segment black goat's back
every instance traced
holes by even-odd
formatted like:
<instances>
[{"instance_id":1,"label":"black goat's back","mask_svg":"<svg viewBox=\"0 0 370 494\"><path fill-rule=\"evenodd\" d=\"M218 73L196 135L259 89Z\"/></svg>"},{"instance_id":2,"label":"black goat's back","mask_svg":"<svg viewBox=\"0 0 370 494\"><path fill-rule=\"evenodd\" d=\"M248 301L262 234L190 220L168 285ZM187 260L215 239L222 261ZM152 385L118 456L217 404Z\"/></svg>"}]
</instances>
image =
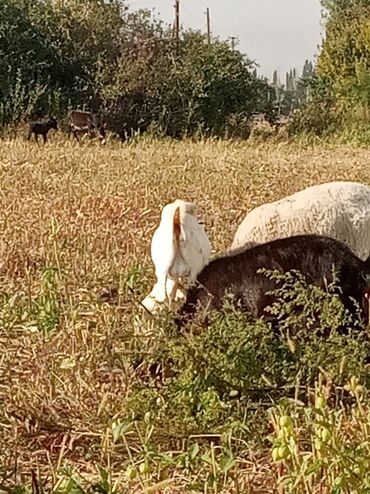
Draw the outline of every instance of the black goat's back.
<instances>
[{"instance_id":1,"label":"black goat's back","mask_svg":"<svg viewBox=\"0 0 370 494\"><path fill-rule=\"evenodd\" d=\"M337 283L341 289L341 298L346 308L353 311L353 305L352 298L362 305L364 292L370 284L366 277L370 274L370 264L359 259L347 246L336 240L327 237L315 235L299 235L258 245L236 254L231 253L227 256L213 260L199 273L196 283L188 292L186 300L179 315L191 317L196 311L196 305L200 303L206 309L220 308L223 304L226 293L230 294L241 307L255 317L261 317L264 313L264 309L273 302L273 297L265 293L276 289L276 281L257 271L261 269L274 270L283 273L293 270L299 271L304 277L307 283L324 288L333 281L333 273L335 272Z\"/></svg>"}]
</instances>

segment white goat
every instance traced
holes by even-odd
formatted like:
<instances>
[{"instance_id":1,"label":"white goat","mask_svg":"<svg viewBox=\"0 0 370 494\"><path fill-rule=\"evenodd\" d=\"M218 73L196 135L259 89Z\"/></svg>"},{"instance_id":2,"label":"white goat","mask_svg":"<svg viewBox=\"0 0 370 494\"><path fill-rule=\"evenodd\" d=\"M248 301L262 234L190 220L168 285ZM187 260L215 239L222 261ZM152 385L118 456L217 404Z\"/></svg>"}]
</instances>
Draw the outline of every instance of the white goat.
<instances>
[{"instance_id":1,"label":"white goat","mask_svg":"<svg viewBox=\"0 0 370 494\"><path fill-rule=\"evenodd\" d=\"M154 264L157 281L149 295L141 302L147 310L153 313L157 312L161 304L166 301L170 304L173 300L177 300L184 297L184 285L193 281L208 261L211 253L211 245L204 229L197 219L197 209L195 204L181 200L177 200L165 206L162 211L160 224L153 234L151 245L151 256Z\"/></svg>"},{"instance_id":2,"label":"white goat","mask_svg":"<svg viewBox=\"0 0 370 494\"><path fill-rule=\"evenodd\" d=\"M264 204L248 213L238 228L231 246L232 250L247 248L260 243L300 234L315 234L328 236L340 241L346 245L359 257L364 260L370 255L370 187L359 183L351 182L331 182L310 187L275 202Z\"/></svg>"}]
</instances>

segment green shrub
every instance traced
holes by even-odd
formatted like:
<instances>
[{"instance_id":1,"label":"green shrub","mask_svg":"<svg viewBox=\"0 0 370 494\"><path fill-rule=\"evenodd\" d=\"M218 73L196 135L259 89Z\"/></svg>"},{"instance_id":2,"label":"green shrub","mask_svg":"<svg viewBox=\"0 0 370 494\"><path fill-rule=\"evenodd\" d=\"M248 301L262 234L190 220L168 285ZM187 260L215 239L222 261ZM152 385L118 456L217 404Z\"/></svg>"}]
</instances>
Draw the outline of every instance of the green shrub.
<instances>
[{"instance_id":1,"label":"green shrub","mask_svg":"<svg viewBox=\"0 0 370 494\"><path fill-rule=\"evenodd\" d=\"M333 407L330 396L333 392L330 381L324 387L321 377L313 391L308 404L284 400L271 410L271 419L274 429L271 454L277 468L278 476L278 483L292 493L350 492L358 494L368 492L370 488L369 462L370 448L369 400L365 389L353 375L342 390L352 395L352 407L339 406Z\"/></svg>"},{"instance_id":2,"label":"green shrub","mask_svg":"<svg viewBox=\"0 0 370 494\"><path fill-rule=\"evenodd\" d=\"M342 121L342 116L336 107L332 103L324 101L313 101L303 106L294 113L292 121L289 124L289 135L311 134L317 136L324 137L338 131L340 129Z\"/></svg>"},{"instance_id":3,"label":"green shrub","mask_svg":"<svg viewBox=\"0 0 370 494\"><path fill-rule=\"evenodd\" d=\"M369 35L369 21L370 5L368 0L321 0L325 10L325 35L317 62L315 74L308 82L309 86L309 102L305 105L295 114L290 129L292 135L308 134L323 137L329 137L336 141L369 144L369 137L367 133L370 96L370 83L369 70L370 66Z\"/></svg>"},{"instance_id":4,"label":"green shrub","mask_svg":"<svg viewBox=\"0 0 370 494\"><path fill-rule=\"evenodd\" d=\"M346 313L340 300L335 285L329 285L327 291L306 284L301 276L294 272L285 276L273 274L277 279L279 300L269 310L277 321L274 325L263 320L254 321L230 305L226 305L222 311L213 313L208 328L199 328L195 322L189 334L181 336L174 329L170 319L162 320L151 351L146 350L143 356L148 368L159 362L162 368L161 385L154 391L139 383L130 398L128 407L135 418L140 421L147 411L151 411L159 396L166 405L166 412L163 416L163 425L170 435L176 436L196 431L209 431L226 432L230 426L241 427L251 436L267 421L265 411L266 401L273 402L284 396L306 397L306 386L313 385L321 371L325 371L337 385L342 385L350 375L358 375L366 385L370 384L370 373L364 363L370 352L370 342L359 320Z\"/></svg>"}]
</instances>

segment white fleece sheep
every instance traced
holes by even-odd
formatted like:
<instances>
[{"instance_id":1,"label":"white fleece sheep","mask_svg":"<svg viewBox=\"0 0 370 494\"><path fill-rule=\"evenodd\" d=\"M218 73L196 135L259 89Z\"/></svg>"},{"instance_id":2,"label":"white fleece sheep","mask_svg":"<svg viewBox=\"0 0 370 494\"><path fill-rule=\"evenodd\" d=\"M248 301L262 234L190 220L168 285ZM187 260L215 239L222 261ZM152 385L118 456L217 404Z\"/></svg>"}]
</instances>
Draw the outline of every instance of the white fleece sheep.
<instances>
[{"instance_id":1,"label":"white fleece sheep","mask_svg":"<svg viewBox=\"0 0 370 494\"><path fill-rule=\"evenodd\" d=\"M275 202L264 204L248 213L238 228L231 246L232 250L251 247L256 244L300 234L316 234L328 236L340 241L349 247L357 255L364 260L370 255L370 187L359 183L351 182L331 182L310 187Z\"/></svg>"},{"instance_id":2,"label":"white fleece sheep","mask_svg":"<svg viewBox=\"0 0 370 494\"><path fill-rule=\"evenodd\" d=\"M165 206L162 211L160 224L153 234L151 245L151 256L154 264L157 281L150 294L141 302L148 311L155 313L166 300L169 304L173 301L184 297L183 286L194 280L203 267L207 264L211 253L211 245L204 229L197 219L197 209L195 204L181 200L177 200Z\"/></svg>"}]
</instances>

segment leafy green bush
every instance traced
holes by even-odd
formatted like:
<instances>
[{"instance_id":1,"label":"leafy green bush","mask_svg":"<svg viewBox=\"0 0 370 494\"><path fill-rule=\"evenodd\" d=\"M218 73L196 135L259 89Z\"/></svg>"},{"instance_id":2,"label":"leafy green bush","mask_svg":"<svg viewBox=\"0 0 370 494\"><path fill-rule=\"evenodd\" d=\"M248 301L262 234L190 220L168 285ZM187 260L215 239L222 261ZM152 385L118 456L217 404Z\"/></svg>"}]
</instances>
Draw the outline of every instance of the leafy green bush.
<instances>
[{"instance_id":1,"label":"leafy green bush","mask_svg":"<svg viewBox=\"0 0 370 494\"><path fill-rule=\"evenodd\" d=\"M245 120L249 121L252 112L268 109L268 84L254 75L252 71L253 64L239 52L231 50L229 44L215 39L209 45L205 36L196 32L185 32L177 44L170 40L162 42L155 38L148 40L150 48L140 58L128 53L126 58L117 60L117 70L112 71L111 66L102 67L101 73L102 99L107 112L110 127L115 129L121 136L130 135L137 129L154 131L161 135L176 137L205 134L212 135L222 135L245 136L246 132Z\"/></svg>"},{"instance_id":2,"label":"leafy green bush","mask_svg":"<svg viewBox=\"0 0 370 494\"><path fill-rule=\"evenodd\" d=\"M93 0L82 2L81 0L60 2L44 1L26 2L22 0L4 0L0 5L0 126L42 116L46 114L63 115L70 106L91 106L93 110L99 102L96 101L95 75L98 62L103 57L107 64L118 55L120 43L120 31L123 22L119 2L106 3Z\"/></svg>"},{"instance_id":3,"label":"leafy green bush","mask_svg":"<svg viewBox=\"0 0 370 494\"><path fill-rule=\"evenodd\" d=\"M322 370L332 377L334 384L342 385L351 375L358 375L366 385L370 384L369 370L364 364L370 352L370 341L359 320L355 319L344 310L335 285L329 285L327 291L306 284L301 276L294 272L284 276L274 274L280 286L276 289L279 300L269 310L277 321L274 325L263 320L254 321L230 305L225 305L223 311L213 313L209 327L200 328L195 321L189 334L178 336L169 319L161 321L161 329L156 334L156 341L150 353L146 352L144 358L148 369L153 368L155 363L161 363L162 384L157 389L144 387L140 383L130 398L128 407L136 420L141 420L146 413L151 411L159 397L167 406L163 424L170 435L174 435L207 430L226 432L231 425L248 429L250 434L266 420L264 409L267 401L273 402L284 396L297 396L304 399L307 387L313 384Z\"/></svg>"},{"instance_id":4,"label":"leafy green bush","mask_svg":"<svg viewBox=\"0 0 370 494\"><path fill-rule=\"evenodd\" d=\"M293 118L289 125L289 135L311 134L317 136L324 137L338 131L340 129L342 122L342 116L336 107L332 104L326 101L313 101L303 106L293 114Z\"/></svg>"}]
</instances>

